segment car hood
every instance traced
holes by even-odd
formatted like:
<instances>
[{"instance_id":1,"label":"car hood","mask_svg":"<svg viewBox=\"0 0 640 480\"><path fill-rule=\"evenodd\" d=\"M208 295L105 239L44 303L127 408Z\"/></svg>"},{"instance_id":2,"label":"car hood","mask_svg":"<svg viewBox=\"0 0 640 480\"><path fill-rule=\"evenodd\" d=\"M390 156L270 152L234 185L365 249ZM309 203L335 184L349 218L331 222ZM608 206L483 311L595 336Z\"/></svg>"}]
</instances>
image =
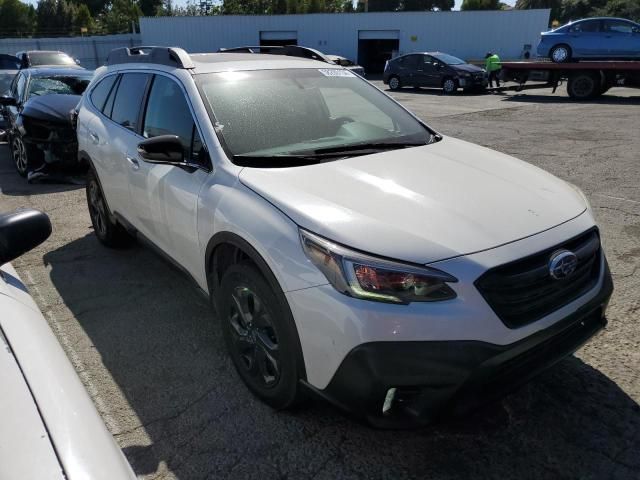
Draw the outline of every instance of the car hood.
<instances>
[{"instance_id":1,"label":"car hood","mask_svg":"<svg viewBox=\"0 0 640 480\"><path fill-rule=\"evenodd\" d=\"M45 121L71 124L71 119L70 112L79 102L82 96L78 95L50 94L48 95L31 97L25 104L21 114L25 116L39 120Z\"/></svg>"},{"instance_id":2,"label":"car hood","mask_svg":"<svg viewBox=\"0 0 640 480\"><path fill-rule=\"evenodd\" d=\"M334 241L359 250L386 257L417 263L427 263L496 247L540 232L570 220L586 210L586 204L581 195L565 182L538 168L509 156L459 140L445 138L436 144L346 159L310 166L276 169L244 168L240 173L240 181L273 204L300 226Z\"/></svg>"},{"instance_id":3,"label":"car hood","mask_svg":"<svg viewBox=\"0 0 640 480\"><path fill-rule=\"evenodd\" d=\"M484 70L483 69L477 66L470 64L462 64L458 65L451 65L451 66L454 70L472 73L482 72Z\"/></svg>"}]
</instances>

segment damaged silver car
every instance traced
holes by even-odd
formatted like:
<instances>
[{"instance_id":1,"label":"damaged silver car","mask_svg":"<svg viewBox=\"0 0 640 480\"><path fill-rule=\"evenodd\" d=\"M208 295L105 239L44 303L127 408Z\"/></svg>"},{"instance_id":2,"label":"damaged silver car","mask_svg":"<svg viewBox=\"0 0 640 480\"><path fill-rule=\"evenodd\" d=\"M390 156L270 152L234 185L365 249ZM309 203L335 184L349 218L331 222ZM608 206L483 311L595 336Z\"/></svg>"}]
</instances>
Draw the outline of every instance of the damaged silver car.
<instances>
[{"instance_id":1,"label":"damaged silver car","mask_svg":"<svg viewBox=\"0 0 640 480\"><path fill-rule=\"evenodd\" d=\"M9 92L0 97L0 105L4 106L4 114L7 127L7 137L16 169L21 176L26 177L31 182L43 177L81 170L82 166L78 162L73 110L93 76L93 72L76 68L31 68L21 70L12 82Z\"/></svg>"}]
</instances>

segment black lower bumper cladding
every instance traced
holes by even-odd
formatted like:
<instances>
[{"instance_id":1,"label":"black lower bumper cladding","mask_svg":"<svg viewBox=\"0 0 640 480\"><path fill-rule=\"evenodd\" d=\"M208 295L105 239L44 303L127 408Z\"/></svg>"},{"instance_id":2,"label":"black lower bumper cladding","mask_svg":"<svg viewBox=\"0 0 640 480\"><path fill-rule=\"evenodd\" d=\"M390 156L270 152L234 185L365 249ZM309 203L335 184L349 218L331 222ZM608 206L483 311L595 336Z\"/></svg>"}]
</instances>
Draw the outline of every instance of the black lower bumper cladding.
<instances>
[{"instance_id":1,"label":"black lower bumper cladding","mask_svg":"<svg viewBox=\"0 0 640 480\"><path fill-rule=\"evenodd\" d=\"M316 392L339 407L381 428L405 428L429 424L443 417L466 413L487 402L497 399L525 383L534 376L572 353L606 325L605 309L613 290L611 275L606 267L601 289L593 299L563 320L520 341L507 345L498 345L476 341L376 342L357 346L346 356L327 388ZM384 415L382 409L390 388L396 388L395 396Z\"/></svg>"}]
</instances>

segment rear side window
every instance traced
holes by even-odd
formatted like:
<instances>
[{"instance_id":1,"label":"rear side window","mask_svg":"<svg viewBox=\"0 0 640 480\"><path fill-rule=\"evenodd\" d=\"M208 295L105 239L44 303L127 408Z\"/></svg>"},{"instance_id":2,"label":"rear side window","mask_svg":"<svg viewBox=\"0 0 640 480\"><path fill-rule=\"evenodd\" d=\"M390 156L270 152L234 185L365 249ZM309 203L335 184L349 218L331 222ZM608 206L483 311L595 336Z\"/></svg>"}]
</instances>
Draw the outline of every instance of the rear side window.
<instances>
[{"instance_id":1,"label":"rear side window","mask_svg":"<svg viewBox=\"0 0 640 480\"><path fill-rule=\"evenodd\" d=\"M90 95L92 103L98 110L103 111L106 101L108 96L111 91L117 77L117 75L111 75L106 77L97 84L95 88L93 88Z\"/></svg>"},{"instance_id":2,"label":"rear side window","mask_svg":"<svg viewBox=\"0 0 640 480\"><path fill-rule=\"evenodd\" d=\"M144 119L143 136L149 138L164 135L175 135L179 137L183 145L186 157L194 159L198 157L197 153L202 149L202 143L197 133L192 115L183 92L176 82L164 76L156 75L151 87Z\"/></svg>"},{"instance_id":3,"label":"rear side window","mask_svg":"<svg viewBox=\"0 0 640 480\"><path fill-rule=\"evenodd\" d=\"M122 126L136 132L139 130L138 120L142 99L144 96L146 85L150 75L142 73L125 73L120 80L115 97L111 114L111 119Z\"/></svg>"}]
</instances>

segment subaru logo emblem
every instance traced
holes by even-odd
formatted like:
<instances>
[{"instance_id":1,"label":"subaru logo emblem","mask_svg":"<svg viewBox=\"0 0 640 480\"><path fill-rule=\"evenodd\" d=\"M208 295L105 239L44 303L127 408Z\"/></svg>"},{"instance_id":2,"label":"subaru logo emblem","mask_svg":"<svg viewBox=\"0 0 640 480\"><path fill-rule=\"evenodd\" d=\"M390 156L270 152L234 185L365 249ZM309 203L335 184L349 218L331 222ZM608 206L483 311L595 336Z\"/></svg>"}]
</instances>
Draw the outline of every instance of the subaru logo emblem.
<instances>
[{"instance_id":1,"label":"subaru logo emblem","mask_svg":"<svg viewBox=\"0 0 640 480\"><path fill-rule=\"evenodd\" d=\"M576 269L578 261L577 257L573 252L566 250L562 250L552 255L549 264L549 273L552 278L556 280L562 280L567 278L573 274Z\"/></svg>"}]
</instances>

